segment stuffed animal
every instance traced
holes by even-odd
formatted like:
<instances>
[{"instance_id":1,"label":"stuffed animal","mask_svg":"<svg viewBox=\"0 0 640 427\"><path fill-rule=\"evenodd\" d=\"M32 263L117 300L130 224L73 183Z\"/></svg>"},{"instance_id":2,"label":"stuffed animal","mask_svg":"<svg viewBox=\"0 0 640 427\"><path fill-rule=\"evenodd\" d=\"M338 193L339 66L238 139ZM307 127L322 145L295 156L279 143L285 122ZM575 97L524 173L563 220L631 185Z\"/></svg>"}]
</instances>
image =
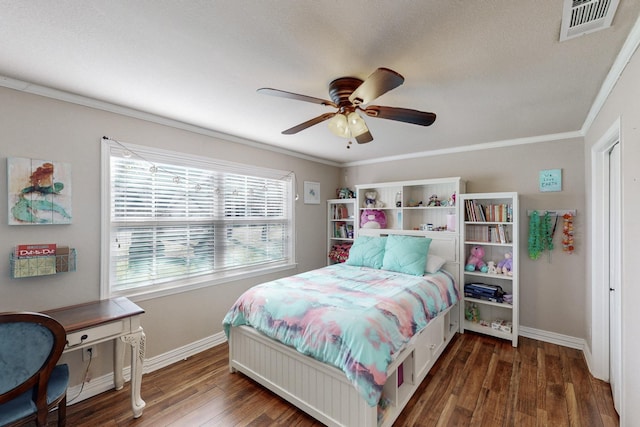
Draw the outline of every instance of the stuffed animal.
<instances>
[{"instance_id":1,"label":"stuffed animal","mask_svg":"<svg viewBox=\"0 0 640 427\"><path fill-rule=\"evenodd\" d=\"M346 188L340 188L336 189L336 194L338 199L348 199L353 198L355 197L355 193L351 190L350 189L345 187Z\"/></svg>"},{"instance_id":2,"label":"stuffed animal","mask_svg":"<svg viewBox=\"0 0 640 427\"><path fill-rule=\"evenodd\" d=\"M376 200L377 196L377 192L372 190L373 191L369 191L365 192L365 205L364 207L368 209L372 209L376 208L378 209L384 207L384 203L380 200Z\"/></svg>"},{"instance_id":3,"label":"stuffed animal","mask_svg":"<svg viewBox=\"0 0 640 427\"><path fill-rule=\"evenodd\" d=\"M485 252L483 246L475 246L471 248L470 255L465 265L465 271L477 271L487 272L487 266L483 259Z\"/></svg>"},{"instance_id":4,"label":"stuffed animal","mask_svg":"<svg viewBox=\"0 0 640 427\"><path fill-rule=\"evenodd\" d=\"M360 227L363 228L383 229L387 227L386 216L384 211L372 209L366 209L362 211L360 219Z\"/></svg>"},{"instance_id":5,"label":"stuffed animal","mask_svg":"<svg viewBox=\"0 0 640 427\"><path fill-rule=\"evenodd\" d=\"M436 194L434 194L429 197L429 201L427 206L441 206L441 203Z\"/></svg>"},{"instance_id":6,"label":"stuffed animal","mask_svg":"<svg viewBox=\"0 0 640 427\"><path fill-rule=\"evenodd\" d=\"M488 261L487 264L487 273L490 274L498 274L497 268L495 262L493 261Z\"/></svg>"},{"instance_id":7,"label":"stuffed animal","mask_svg":"<svg viewBox=\"0 0 640 427\"><path fill-rule=\"evenodd\" d=\"M367 191L369 192L365 192L365 208L375 208L377 193L376 191Z\"/></svg>"},{"instance_id":8,"label":"stuffed animal","mask_svg":"<svg viewBox=\"0 0 640 427\"><path fill-rule=\"evenodd\" d=\"M513 262L512 255L510 252L506 252L508 253L505 253L505 258L498 263L497 267L499 272L506 275L512 276L513 274L512 270L513 268Z\"/></svg>"}]
</instances>

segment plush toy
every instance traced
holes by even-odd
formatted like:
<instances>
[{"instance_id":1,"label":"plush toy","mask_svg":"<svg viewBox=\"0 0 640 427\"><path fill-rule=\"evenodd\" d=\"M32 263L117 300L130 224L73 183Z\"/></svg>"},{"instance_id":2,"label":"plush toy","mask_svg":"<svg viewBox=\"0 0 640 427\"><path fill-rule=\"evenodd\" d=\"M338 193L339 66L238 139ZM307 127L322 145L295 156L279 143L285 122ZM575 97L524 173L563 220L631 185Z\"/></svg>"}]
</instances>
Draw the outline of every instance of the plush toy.
<instances>
[{"instance_id":1,"label":"plush toy","mask_svg":"<svg viewBox=\"0 0 640 427\"><path fill-rule=\"evenodd\" d=\"M487 264L487 273L490 274L498 274L497 268L495 262L493 261L488 261Z\"/></svg>"},{"instance_id":2,"label":"plush toy","mask_svg":"<svg viewBox=\"0 0 640 427\"><path fill-rule=\"evenodd\" d=\"M465 308L465 317L468 321L477 322L479 321L479 310L476 304L467 304Z\"/></svg>"},{"instance_id":3,"label":"plush toy","mask_svg":"<svg viewBox=\"0 0 640 427\"><path fill-rule=\"evenodd\" d=\"M366 209L362 211L360 219L360 228L366 228L383 229L387 227L386 216L384 211L372 209Z\"/></svg>"},{"instance_id":4,"label":"plush toy","mask_svg":"<svg viewBox=\"0 0 640 427\"><path fill-rule=\"evenodd\" d=\"M441 203L436 194L434 194L429 197L429 201L427 206L441 206Z\"/></svg>"},{"instance_id":5,"label":"plush toy","mask_svg":"<svg viewBox=\"0 0 640 427\"><path fill-rule=\"evenodd\" d=\"M365 206L363 207L370 209L379 208L377 209L384 207L384 203L380 200L376 200L377 196L377 192L375 191L369 191L365 192Z\"/></svg>"},{"instance_id":6,"label":"plush toy","mask_svg":"<svg viewBox=\"0 0 640 427\"><path fill-rule=\"evenodd\" d=\"M369 192L365 192L365 208L375 208L377 193L376 191L367 191Z\"/></svg>"},{"instance_id":7,"label":"plush toy","mask_svg":"<svg viewBox=\"0 0 640 427\"><path fill-rule=\"evenodd\" d=\"M351 190L350 189L345 187L346 188L340 188L336 189L336 194L338 199L348 199L353 198L355 197L355 193Z\"/></svg>"},{"instance_id":8,"label":"plush toy","mask_svg":"<svg viewBox=\"0 0 640 427\"><path fill-rule=\"evenodd\" d=\"M487 266L483 259L485 252L483 246L475 246L471 248L470 255L465 265L465 271L477 271L487 272Z\"/></svg>"},{"instance_id":9,"label":"plush toy","mask_svg":"<svg viewBox=\"0 0 640 427\"><path fill-rule=\"evenodd\" d=\"M513 262L512 255L510 252L506 252L508 253L505 253L505 258L498 263L497 267L499 272L506 275L512 276Z\"/></svg>"}]
</instances>

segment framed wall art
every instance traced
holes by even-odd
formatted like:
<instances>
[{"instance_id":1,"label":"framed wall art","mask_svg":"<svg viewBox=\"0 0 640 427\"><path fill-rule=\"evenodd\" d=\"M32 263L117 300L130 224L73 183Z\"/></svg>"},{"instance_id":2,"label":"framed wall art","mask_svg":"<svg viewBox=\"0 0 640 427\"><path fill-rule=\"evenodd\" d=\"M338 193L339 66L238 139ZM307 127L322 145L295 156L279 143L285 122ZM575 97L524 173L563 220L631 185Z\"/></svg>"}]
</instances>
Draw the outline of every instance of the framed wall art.
<instances>
[{"instance_id":1,"label":"framed wall art","mask_svg":"<svg viewBox=\"0 0 640 427\"><path fill-rule=\"evenodd\" d=\"M558 192L562 191L562 169L550 169L548 170L541 170L539 174L539 192Z\"/></svg>"},{"instance_id":2,"label":"framed wall art","mask_svg":"<svg viewBox=\"0 0 640 427\"><path fill-rule=\"evenodd\" d=\"M320 183L316 182L304 181L304 204L320 204Z\"/></svg>"},{"instance_id":3,"label":"framed wall art","mask_svg":"<svg viewBox=\"0 0 640 427\"><path fill-rule=\"evenodd\" d=\"M26 158L7 158L8 189L8 225L17 225L71 224L72 219L71 172L71 165L67 163Z\"/></svg>"}]
</instances>

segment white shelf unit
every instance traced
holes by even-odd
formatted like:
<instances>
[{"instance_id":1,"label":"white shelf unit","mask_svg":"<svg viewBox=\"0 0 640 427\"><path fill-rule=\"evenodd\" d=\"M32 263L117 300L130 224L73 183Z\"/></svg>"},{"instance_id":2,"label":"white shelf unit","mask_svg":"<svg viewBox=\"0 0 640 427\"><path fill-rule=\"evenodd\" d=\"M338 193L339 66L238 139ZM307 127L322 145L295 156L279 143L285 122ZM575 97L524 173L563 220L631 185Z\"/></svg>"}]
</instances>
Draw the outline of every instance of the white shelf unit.
<instances>
[{"instance_id":1,"label":"white shelf unit","mask_svg":"<svg viewBox=\"0 0 640 427\"><path fill-rule=\"evenodd\" d=\"M356 199L351 199L329 199L327 202L327 216L328 220L327 237L327 266L337 262L328 256L334 246L353 242L356 236Z\"/></svg>"},{"instance_id":2,"label":"white shelf unit","mask_svg":"<svg viewBox=\"0 0 640 427\"><path fill-rule=\"evenodd\" d=\"M357 222L357 228L361 227L361 216L366 207L366 193L374 190L377 194L377 200L382 202L384 206L372 209L382 210L385 214L388 229L411 230L418 230L431 224L433 231L443 231L447 224L457 226L459 214L458 203L451 205L450 201L455 193L456 200L465 190L465 182L458 177L442 178L356 185L356 196L358 209ZM436 196L442 206L428 206L431 195ZM450 228L445 232L459 232ZM399 207L395 201L399 201Z\"/></svg>"},{"instance_id":3,"label":"white shelf unit","mask_svg":"<svg viewBox=\"0 0 640 427\"><path fill-rule=\"evenodd\" d=\"M514 348L518 346L519 322L519 250L518 239L519 219L518 194L514 192L504 192L502 193L479 193L461 194L460 199L461 218L460 225L461 250L460 275L462 279L463 307L460 320L461 332L467 330L490 335L511 341ZM465 267L473 246L483 246L485 253L483 259L485 263L492 261L497 265L509 251L512 255L512 275L500 274L491 274L479 271L467 271ZM477 283L500 286L504 292L513 296L513 303L491 301L464 296L464 284ZM465 314L471 304L477 306L478 321L469 320ZM500 320L511 323L511 328L495 328L491 325ZM477 207L473 214L473 206ZM484 216L478 211L482 209ZM502 237L499 229L503 231Z\"/></svg>"}]
</instances>

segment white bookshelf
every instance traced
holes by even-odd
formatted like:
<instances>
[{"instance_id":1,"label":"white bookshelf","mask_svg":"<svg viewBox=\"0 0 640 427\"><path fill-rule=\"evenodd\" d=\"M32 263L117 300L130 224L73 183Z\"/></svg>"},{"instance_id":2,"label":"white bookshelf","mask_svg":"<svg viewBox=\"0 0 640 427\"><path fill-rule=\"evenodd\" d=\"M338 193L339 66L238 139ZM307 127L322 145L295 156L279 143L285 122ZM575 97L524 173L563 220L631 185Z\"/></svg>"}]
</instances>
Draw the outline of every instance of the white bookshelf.
<instances>
[{"instance_id":1,"label":"white bookshelf","mask_svg":"<svg viewBox=\"0 0 640 427\"><path fill-rule=\"evenodd\" d=\"M353 242L356 236L356 215L357 211L356 206L356 199L329 199L327 202L327 266L337 262L330 258L329 254L334 246Z\"/></svg>"},{"instance_id":2,"label":"white bookshelf","mask_svg":"<svg viewBox=\"0 0 640 427\"><path fill-rule=\"evenodd\" d=\"M514 192L502 193L479 193L461 194L460 199L461 219L460 223L461 253L460 276L462 280L462 289L461 332L467 330L490 335L511 341L515 348L518 344L519 322L519 258L518 231L519 227L518 202L518 194ZM483 259L485 263L492 261L497 265L504 259L507 252L512 254L512 267L511 274L493 273L474 270L469 272L465 267L473 246L481 246L485 252ZM464 295L464 285L474 283L501 287L505 293L512 296L512 303L496 300L489 300L469 297Z\"/></svg>"}]
</instances>

